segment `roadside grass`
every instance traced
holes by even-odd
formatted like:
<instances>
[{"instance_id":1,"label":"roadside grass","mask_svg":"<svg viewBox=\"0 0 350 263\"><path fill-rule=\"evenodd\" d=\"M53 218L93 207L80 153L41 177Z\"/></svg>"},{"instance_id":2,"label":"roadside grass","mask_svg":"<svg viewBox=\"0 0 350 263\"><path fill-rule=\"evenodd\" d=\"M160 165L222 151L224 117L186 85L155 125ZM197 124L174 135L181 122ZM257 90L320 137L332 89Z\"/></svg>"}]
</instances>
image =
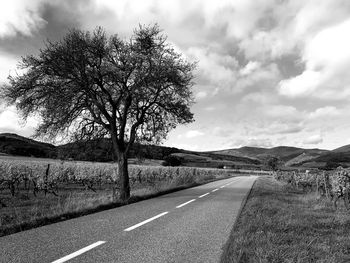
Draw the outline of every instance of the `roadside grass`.
<instances>
[{"instance_id":1,"label":"roadside grass","mask_svg":"<svg viewBox=\"0 0 350 263\"><path fill-rule=\"evenodd\" d=\"M57 196L50 194L45 195L41 192L34 196L31 191L23 188L12 197L9 190L5 188L0 190L0 198L6 205L6 207L0 207L0 236L6 235L25 230L44 225L100 211L113 208L173 192L217 180L228 178L232 176L225 173L214 176L203 176L200 180L191 178L174 178L171 180L150 184L140 184L133 188L131 192L131 197L128 202L122 202L121 200L113 201L111 187L111 185L103 185L98 187L95 191L87 190L83 186L70 184L62 185L57 192Z\"/></svg>"},{"instance_id":2,"label":"roadside grass","mask_svg":"<svg viewBox=\"0 0 350 263\"><path fill-rule=\"evenodd\" d=\"M267 263L292 262L314 262L335 263L350 262L350 211L346 210L343 204L339 205L337 210L334 209L331 202L318 196L313 192L306 193L295 189L270 177L261 177L257 180L239 217L235 223L221 258L222 263L232 262L236 263L251 262Z\"/></svg>"}]
</instances>

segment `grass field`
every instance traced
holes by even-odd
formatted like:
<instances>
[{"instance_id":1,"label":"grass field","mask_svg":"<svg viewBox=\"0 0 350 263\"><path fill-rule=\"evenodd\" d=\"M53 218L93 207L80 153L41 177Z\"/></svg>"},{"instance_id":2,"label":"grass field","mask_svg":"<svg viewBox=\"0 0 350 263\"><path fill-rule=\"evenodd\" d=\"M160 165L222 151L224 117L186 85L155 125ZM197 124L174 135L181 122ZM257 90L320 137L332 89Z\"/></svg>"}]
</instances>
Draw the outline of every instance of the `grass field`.
<instances>
[{"instance_id":1,"label":"grass field","mask_svg":"<svg viewBox=\"0 0 350 263\"><path fill-rule=\"evenodd\" d=\"M320 198L313 192L309 193L298 191L291 187L270 177L260 177L255 184L245 206L232 231L221 259L222 263L233 262L241 263L246 262L274 263L281 262L318 262L331 263L350 262L350 214L342 203L336 211L329 200Z\"/></svg>"}]
</instances>

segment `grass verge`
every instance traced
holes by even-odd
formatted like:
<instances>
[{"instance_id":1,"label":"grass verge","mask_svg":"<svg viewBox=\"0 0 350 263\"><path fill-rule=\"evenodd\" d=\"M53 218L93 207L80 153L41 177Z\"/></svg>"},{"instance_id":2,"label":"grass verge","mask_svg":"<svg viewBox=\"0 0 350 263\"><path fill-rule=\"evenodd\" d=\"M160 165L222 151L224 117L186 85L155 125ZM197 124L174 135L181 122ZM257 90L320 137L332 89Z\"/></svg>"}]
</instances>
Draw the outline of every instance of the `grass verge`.
<instances>
[{"instance_id":1,"label":"grass verge","mask_svg":"<svg viewBox=\"0 0 350 263\"><path fill-rule=\"evenodd\" d=\"M232 262L236 263L251 262L267 263L292 262L324 262L331 263L350 262L350 212L343 207L339 207L335 210L330 201L319 199L315 193L304 193L293 189L289 186L275 180L271 177L260 177L256 181L245 205L231 232L229 239L226 244L221 259L222 263Z\"/></svg>"}]
</instances>

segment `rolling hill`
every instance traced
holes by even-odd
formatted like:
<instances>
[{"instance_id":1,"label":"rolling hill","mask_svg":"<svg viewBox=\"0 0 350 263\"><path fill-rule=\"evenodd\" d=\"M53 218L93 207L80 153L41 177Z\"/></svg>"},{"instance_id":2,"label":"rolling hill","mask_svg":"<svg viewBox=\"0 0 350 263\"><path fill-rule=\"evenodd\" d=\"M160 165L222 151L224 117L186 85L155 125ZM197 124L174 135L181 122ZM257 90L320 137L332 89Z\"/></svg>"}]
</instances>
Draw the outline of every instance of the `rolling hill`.
<instances>
[{"instance_id":1,"label":"rolling hill","mask_svg":"<svg viewBox=\"0 0 350 263\"><path fill-rule=\"evenodd\" d=\"M175 156L181 160L182 165L189 166L212 167L221 167L228 166L232 167L257 168L263 167L267 160L271 157L278 157L284 167L316 167L320 168L338 166L350 166L350 145L346 145L333 150L332 151L319 149L305 149L296 147L280 146L271 148L245 147L215 151L205 152L198 152L163 146L135 144L130 151L129 158L134 159L148 159L163 160L168 156ZM113 154L110 139L104 139L89 141L83 141L65 144L56 146L48 143L44 143L15 134L8 133L0 134L0 155L14 155L47 158L53 158L89 161L103 161L107 162L113 160Z\"/></svg>"},{"instance_id":2,"label":"rolling hill","mask_svg":"<svg viewBox=\"0 0 350 263\"><path fill-rule=\"evenodd\" d=\"M89 141L80 141L56 146L48 143L44 143L15 134L7 133L2 133L0 136L0 153L4 154L33 157L69 159L89 161L111 161L113 157L110 139L104 139ZM130 158L137 158L135 157L154 159L162 159L169 154L177 152L187 152L176 148L151 145L145 145L135 144L130 153Z\"/></svg>"},{"instance_id":3,"label":"rolling hill","mask_svg":"<svg viewBox=\"0 0 350 263\"><path fill-rule=\"evenodd\" d=\"M350 167L350 145L346 145L335 149L334 150L323 153L320 155L308 160L303 161L301 164L303 166L313 166L321 164L325 167L333 168L342 165L340 166L346 167Z\"/></svg>"},{"instance_id":4,"label":"rolling hill","mask_svg":"<svg viewBox=\"0 0 350 263\"><path fill-rule=\"evenodd\" d=\"M5 154L25 156L39 157L56 158L56 147L51 144L40 142L15 134L9 133L2 133L0 136L0 153Z\"/></svg>"},{"instance_id":5,"label":"rolling hill","mask_svg":"<svg viewBox=\"0 0 350 263\"><path fill-rule=\"evenodd\" d=\"M278 158L283 161L286 162L303 154L310 154L316 156L329 151L325 150L315 149L306 149L294 147L284 146L277 146L279 147L270 148L248 147L243 147L235 149L231 149L212 152L214 153L231 155L247 157L263 161L273 156Z\"/></svg>"},{"instance_id":6,"label":"rolling hill","mask_svg":"<svg viewBox=\"0 0 350 263\"><path fill-rule=\"evenodd\" d=\"M334 153L339 153L346 152L350 152L350 144L348 145L346 145L335 149L330 152Z\"/></svg>"},{"instance_id":7,"label":"rolling hill","mask_svg":"<svg viewBox=\"0 0 350 263\"><path fill-rule=\"evenodd\" d=\"M14 134L0 134L0 153L3 155L15 155L32 157L65 159L72 160L109 162L113 160L113 153L110 139L104 139L89 141L80 141L57 146L50 144L37 141ZM189 166L209 167L216 168L225 166L246 167L256 167L262 164L260 160L252 159L246 157L218 154L189 151L172 147L167 147L155 145L144 145L136 143L132 148L129 154L129 159L138 159L142 162L143 159L148 159L163 160L168 156L176 154L181 160L182 165Z\"/></svg>"}]
</instances>

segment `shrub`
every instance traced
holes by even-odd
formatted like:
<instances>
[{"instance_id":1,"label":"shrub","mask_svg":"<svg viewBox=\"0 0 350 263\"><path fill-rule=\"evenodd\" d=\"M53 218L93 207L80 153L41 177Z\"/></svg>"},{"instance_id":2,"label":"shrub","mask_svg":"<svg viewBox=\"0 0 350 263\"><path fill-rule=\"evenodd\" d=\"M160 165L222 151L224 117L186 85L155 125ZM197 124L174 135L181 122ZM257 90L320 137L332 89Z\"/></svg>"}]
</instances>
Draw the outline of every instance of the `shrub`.
<instances>
[{"instance_id":1,"label":"shrub","mask_svg":"<svg viewBox=\"0 0 350 263\"><path fill-rule=\"evenodd\" d=\"M180 157L172 155L170 155L164 158L164 160L163 165L166 166L180 166L182 163L182 161Z\"/></svg>"}]
</instances>

